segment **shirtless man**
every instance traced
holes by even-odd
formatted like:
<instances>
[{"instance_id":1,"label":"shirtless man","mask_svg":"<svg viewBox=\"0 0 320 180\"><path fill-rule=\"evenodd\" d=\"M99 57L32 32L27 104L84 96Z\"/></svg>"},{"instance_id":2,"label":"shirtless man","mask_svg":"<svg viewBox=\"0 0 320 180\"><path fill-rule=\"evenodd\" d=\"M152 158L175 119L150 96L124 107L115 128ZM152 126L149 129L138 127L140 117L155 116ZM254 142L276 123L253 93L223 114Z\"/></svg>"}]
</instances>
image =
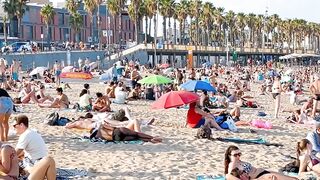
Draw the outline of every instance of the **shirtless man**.
<instances>
[{"instance_id":1,"label":"shirtless man","mask_svg":"<svg viewBox=\"0 0 320 180\"><path fill-rule=\"evenodd\" d=\"M137 84L137 80L138 81L140 76L138 72L138 67L136 66L135 65L131 73L131 75L132 87L136 87L134 86Z\"/></svg>"},{"instance_id":2,"label":"shirtless man","mask_svg":"<svg viewBox=\"0 0 320 180\"><path fill-rule=\"evenodd\" d=\"M56 83L59 88L60 85L60 80L61 68L61 64L57 61L56 60L53 68L54 72L54 73L56 77Z\"/></svg>"},{"instance_id":3,"label":"shirtless man","mask_svg":"<svg viewBox=\"0 0 320 180\"><path fill-rule=\"evenodd\" d=\"M313 103L313 107L311 115L314 119L316 111L316 110L318 103L319 100L320 102L320 78L319 74L315 74L314 76L314 80L311 84L309 89L314 98Z\"/></svg>"},{"instance_id":4,"label":"shirtless man","mask_svg":"<svg viewBox=\"0 0 320 180\"><path fill-rule=\"evenodd\" d=\"M18 75L19 69L20 71L20 66L16 59L15 60L14 58L13 63L11 66L11 70L10 68L11 74L11 76L14 81L17 82L19 77Z\"/></svg>"},{"instance_id":5,"label":"shirtless man","mask_svg":"<svg viewBox=\"0 0 320 180\"><path fill-rule=\"evenodd\" d=\"M68 108L70 103L69 102L68 98L64 93L63 95L63 90L62 88L58 88L56 89L58 96L58 98L54 99L54 101L52 103L48 104L38 104L39 107L44 108Z\"/></svg>"}]
</instances>

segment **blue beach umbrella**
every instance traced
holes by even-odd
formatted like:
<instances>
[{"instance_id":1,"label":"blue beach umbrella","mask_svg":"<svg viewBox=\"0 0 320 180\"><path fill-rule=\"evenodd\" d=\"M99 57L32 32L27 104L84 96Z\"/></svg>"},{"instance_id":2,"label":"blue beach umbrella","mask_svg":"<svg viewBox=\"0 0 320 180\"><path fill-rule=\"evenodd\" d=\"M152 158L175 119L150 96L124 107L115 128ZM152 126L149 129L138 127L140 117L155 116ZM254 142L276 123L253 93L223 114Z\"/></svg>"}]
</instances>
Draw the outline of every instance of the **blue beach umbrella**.
<instances>
[{"instance_id":1,"label":"blue beach umbrella","mask_svg":"<svg viewBox=\"0 0 320 180\"><path fill-rule=\"evenodd\" d=\"M187 91L191 91L202 90L216 92L216 89L210 84L206 82L202 81L201 81L192 80L188 81L180 86L183 89Z\"/></svg>"}]
</instances>

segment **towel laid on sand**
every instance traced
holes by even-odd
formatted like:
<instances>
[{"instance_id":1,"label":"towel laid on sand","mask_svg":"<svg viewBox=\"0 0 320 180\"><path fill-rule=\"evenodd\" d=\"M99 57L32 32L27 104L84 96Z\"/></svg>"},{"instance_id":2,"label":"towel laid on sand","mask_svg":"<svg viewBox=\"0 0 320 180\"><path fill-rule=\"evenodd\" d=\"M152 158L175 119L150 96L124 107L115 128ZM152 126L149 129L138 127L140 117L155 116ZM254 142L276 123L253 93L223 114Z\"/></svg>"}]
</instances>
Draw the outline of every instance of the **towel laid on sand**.
<instances>
[{"instance_id":1,"label":"towel laid on sand","mask_svg":"<svg viewBox=\"0 0 320 180\"><path fill-rule=\"evenodd\" d=\"M107 144L143 144L144 142L140 140L132 141L107 141L102 139L98 139L94 138L90 139L91 138L84 136L86 137L80 138L74 138L72 139L76 139L80 141L81 142L90 142L94 143Z\"/></svg>"},{"instance_id":2,"label":"towel laid on sand","mask_svg":"<svg viewBox=\"0 0 320 180\"><path fill-rule=\"evenodd\" d=\"M57 168L57 178L55 179L60 180L67 180L71 179L84 177L87 176L88 172L84 170L74 169L67 169Z\"/></svg>"},{"instance_id":3,"label":"towel laid on sand","mask_svg":"<svg viewBox=\"0 0 320 180\"><path fill-rule=\"evenodd\" d=\"M223 138L219 137L219 138L214 139L217 140L225 142L243 143L248 144L262 144L268 146L274 146L278 147L283 146L282 144L274 143L270 143L268 142L264 139L263 138L251 139L234 138Z\"/></svg>"},{"instance_id":4,"label":"towel laid on sand","mask_svg":"<svg viewBox=\"0 0 320 180\"><path fill-rule=\"evenodd\" d=\"M218 176L204 175L198 175L196 178L196 180L225 180L225 177L223 176Z\"/></svg>"}]
</instances>

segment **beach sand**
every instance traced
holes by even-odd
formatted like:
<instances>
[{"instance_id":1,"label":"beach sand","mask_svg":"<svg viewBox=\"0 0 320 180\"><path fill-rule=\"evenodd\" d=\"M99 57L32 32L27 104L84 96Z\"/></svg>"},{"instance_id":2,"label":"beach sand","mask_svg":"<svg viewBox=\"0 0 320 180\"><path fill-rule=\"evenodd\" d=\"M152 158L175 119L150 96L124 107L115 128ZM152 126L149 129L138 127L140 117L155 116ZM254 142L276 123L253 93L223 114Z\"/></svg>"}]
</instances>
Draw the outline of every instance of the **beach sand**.
<instances>
[{"instance_id":1,"label":"beach sand","mask_svg":"<svg viewBox=\"0 0 320 180\"><path fill-rule=\"evenodd\" d=\"M259 105L263 106L263 109L241 109L241 120L247 120L260 119L272 121L273 129L268 130L253 128L258 133L249 133L249 127L240 127L238 133L233 133L229 131L213 131L213 137L265 138L269 143L279 143L285 145L282 147L255 145L239 144L203 139L200 140L195 138L197 130L183 127L186 118L187 110L181 109L152 110L150 107L151 101L131 101L128 105L134 118L138 119L147 120L153 118L157 119L152 126L144 126L141 131L154 136L158 136L164 138L163 143L155 144L150 143L138 144L100 144L85 142L81 142L74 138L83 136L86 131L65 129L64 127L50 126L43 124L46 115L57 110L53 109L40 109L35 104L27 105L23 105L23 113L18 113L27 115L30 119L30 127L38 130L44 138L49 150L50 155L55 159L57 167L71 169L76 168L88 171L88 177L78 179L195 179L197 175L223 175L224 169L224 152L229 145L237 145L241 150L243 155L241 160L251 162L254 166L276 171L292 160L284 156L286 155L296 156L296 143L300 140L305 137L307 132L311 131L313 127L307 126L290 124L285 122L286 117L291 114L282 112L278 120L273 118L273 100L270 95L257 96L257 85L251 85L254 91L246 94L254 96ZM72 103L77 102L79 94L83 86L79 84L70 83L72 88L65 91ZM60 110L59 115L70 118L76 118L80 115L84 115L86 113L76 112L76 113L71 110ZM91 88L90 91L93 96L97 91L104 92L106 85L95 83L90 83ZM281 95L282 108L289 108L294 106L289 104L289 95ZM260 117L256 116L258 111L263 111L267 113L266 117ZM10 139L10 144L15 146L17 142L17 137ZM124 105L112 104L112 109L117 110ZM55 96L55 89L50 89L46 91L53 96ZM15 93L9 93L14 97L18 94ZM13 119L10 122L12 127Z\"/></svg>"}]
</instances>

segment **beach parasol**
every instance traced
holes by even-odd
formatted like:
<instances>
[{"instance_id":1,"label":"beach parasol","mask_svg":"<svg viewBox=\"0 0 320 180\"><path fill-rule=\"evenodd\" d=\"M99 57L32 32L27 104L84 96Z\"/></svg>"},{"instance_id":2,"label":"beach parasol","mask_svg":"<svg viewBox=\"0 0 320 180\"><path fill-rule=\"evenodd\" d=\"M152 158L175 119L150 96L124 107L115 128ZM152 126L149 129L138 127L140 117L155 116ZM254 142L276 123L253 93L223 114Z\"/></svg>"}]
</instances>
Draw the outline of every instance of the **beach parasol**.
<instances>
[{"instance_id":1,"label":"beach parasol","mask_svg":"<svg viewBox=\"0 0 320 180\"><path fill-rule=\"evenodd\" d=\"M156 101L152 104L152 108L157 109L162 109L162 108L166 109L170 108L179 107L183 105L193 103L191 102L196 102L199 98L199 96L195 93L184 91L172 91L163 95Z\"/></svg>"},{"instance_id":2,"label":"beach parasol","mask_svg":"<svg viewBox=\"0 0 320 180\"><path fill-rule=\"evenodd\" d=\"M75 79L84 79L86 80L91 79L93 78L92 74L88 73L78 72L65 72L60 74L60 78L64 78Z\"/></svg>"},{"instance_id":3,"label":"beach parasol","mask_svg":"<svg viewBox=\"0 0 320 180\"><path fill-rule=\"evenodd\" d=\"M31 71L29 75L30 76L37 75L38 74L43 75L44 71L45 71L49 68L45 67L37 67Z\"/></svg>"},{"instance_id":4,"label":"beach parasol","mask_svg":"<svg viewBox=\"0 0 320 180\"><path fill-rule=\"evenodd\" d=\"M170 67L168 68L163 70L164 75L165 74L168 74L174 71L174 68Z\"/></svg>"},{"instance_id":5,"label":"beach parasol","mask_svg":"<svg viewBox=\"0 0 320 180\"><path fill-rule=\"evenodd\" d=\"M160 67L161 68L168 68L170 65L167 63L163 63L165 64L161 64Z\"/></svg>"},{"instance_id":6,"label":"beach parasol","mask_svg":"<svg viewBox=\"0 0 320 180\"><path fill-rule=\"evenodd\" d=\"M62 69L62 73L65 72L72 72L74 67L72 66L67 66Z\"/></svg>"},{"instance_id":7,"label":"beach parasol","mask_svg":"<svg viewBox=\"0 0 320 180\"><path fill-rule=\"evenodd\" d=\"M293 73L293 69L289 69L283 74L288 75L289 75Z\"/></svg>"},{"instance_id":8,"label":"beach parasol","mask_svg":"<svg viewBox=\"0 0 320 180\"><path fill-rule=\"evenodd\" d=\"M143 80L138 81L138 83L143 84L155 84L153 85L167 84L172 83L172 80L166 77L159 75L152 75L150 76L149 76L145 78L141 79Z\"/></svg>"},{"instance_id":9,"label":"beach parasol","mask_svg":"<svg viewBox=\"0 0 320 180\"><path fill-rule=\"evenodd\" d=\"M283 76L281 79L280 83L281 81L281 83L286 82L294 82L294 80L289 76Z\"/></svg>"},{"instance_id":10,"label":"beach parasol","mask_svg":"<svg viewBox=\"0 0 320 180\"><path fill-rule=\"evenodd\" d=\"M180 87L185 90L187 91L191 91L202 90L216 92L216 90L212 85L207 82L203 81L191 80L184 83L180 86Z\"/></svg>"}]
</instances>

